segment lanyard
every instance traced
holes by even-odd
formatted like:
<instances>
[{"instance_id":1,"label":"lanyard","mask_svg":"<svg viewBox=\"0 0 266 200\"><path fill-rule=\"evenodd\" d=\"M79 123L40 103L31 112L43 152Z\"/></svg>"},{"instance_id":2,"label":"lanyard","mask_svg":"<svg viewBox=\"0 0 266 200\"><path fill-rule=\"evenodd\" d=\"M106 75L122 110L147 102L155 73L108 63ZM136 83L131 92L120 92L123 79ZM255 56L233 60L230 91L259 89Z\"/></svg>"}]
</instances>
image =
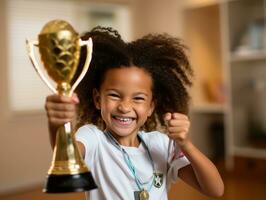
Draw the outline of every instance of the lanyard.
<instances>
[{"instance_id":1,"label":"lanyard","mask_svg":"<svg viewBox=\"0 0 266 200\"><path fill-rule=\"evenodd\" d=\"M147 189L148 193L151 189L153 184L154 178L155 169L153 160L147 145L146 144L140 135L138 135L138 136L143 144L143 145L147 152L152 165L153 170L153 174L151 178L147 181L145 182L141 181L139 177L138 178L137 173L134 165L130 158L130 157L126 151L118 142L112 135L112 134L107 131L106 130L106 134L110 140L113 145L121 152L126 163L129 169L134 177L135 181L137 186L140 191L144 190L143 184L144 185L145 185L149 183L151 180L151 182L148 188Z\"/></svg>"}]
</instances>

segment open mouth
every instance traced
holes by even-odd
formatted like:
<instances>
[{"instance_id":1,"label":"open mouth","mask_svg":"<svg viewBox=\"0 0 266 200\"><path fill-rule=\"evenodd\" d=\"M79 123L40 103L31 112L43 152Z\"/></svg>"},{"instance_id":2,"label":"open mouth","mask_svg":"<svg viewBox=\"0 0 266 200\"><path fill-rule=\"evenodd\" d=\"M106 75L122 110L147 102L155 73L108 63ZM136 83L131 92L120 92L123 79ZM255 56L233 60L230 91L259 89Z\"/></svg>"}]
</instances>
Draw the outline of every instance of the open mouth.
<instances>
[{"instance_id":1,"label":"open mouth","mask_svg":"<svg viewBox=\"0 0 266 200\"><path fill-rule=\"evenodd\" d=\"M112 116L112 117L115 121L116 122L119 124L124 125L130 125L135 119L136 118L130 117L126 117L116 116Z\"/></svg>"}]
</instances>

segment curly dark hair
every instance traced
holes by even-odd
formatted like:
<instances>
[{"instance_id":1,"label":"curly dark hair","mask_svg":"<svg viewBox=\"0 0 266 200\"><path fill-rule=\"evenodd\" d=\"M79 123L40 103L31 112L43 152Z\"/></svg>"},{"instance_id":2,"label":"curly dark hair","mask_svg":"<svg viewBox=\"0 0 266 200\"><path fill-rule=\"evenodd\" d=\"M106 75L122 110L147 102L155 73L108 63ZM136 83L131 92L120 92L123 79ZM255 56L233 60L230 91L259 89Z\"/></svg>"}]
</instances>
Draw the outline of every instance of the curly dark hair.
<instances>
[{"instance_id":1,"label":"curly dark hair","mask_svg":"<svg viewBox=\"0 0 266 200\"><path fill-rule=\"evenodd\" d=\"M123 41L121 37L117 31L111 28L96 27L89 32L87 32L81 37L83 41L91 37L93 41L93 50L91 63L88 71L86 75L79 85L76 91L80 99L77 128L87 123L91 123L103 129L105 125L101 117L100 111L96 109L93 100L93 88L99 89L104 79L106 73L109 69L135 66L143 69L150 74L153 82L152 89L155 108L153 113L144 124L143 129L147 131L151 131L164 126L163 115L167 112L177 112L187 114L189 109L189 103L190 97L187 89L192 85L192 80L193 72L186 53L187 47L178 39L165 34L150 34L132 42L127 43ZM79 71L85 62L86 54L86 49L82 47L80 60Z\"/></svg>"}]
</instances>

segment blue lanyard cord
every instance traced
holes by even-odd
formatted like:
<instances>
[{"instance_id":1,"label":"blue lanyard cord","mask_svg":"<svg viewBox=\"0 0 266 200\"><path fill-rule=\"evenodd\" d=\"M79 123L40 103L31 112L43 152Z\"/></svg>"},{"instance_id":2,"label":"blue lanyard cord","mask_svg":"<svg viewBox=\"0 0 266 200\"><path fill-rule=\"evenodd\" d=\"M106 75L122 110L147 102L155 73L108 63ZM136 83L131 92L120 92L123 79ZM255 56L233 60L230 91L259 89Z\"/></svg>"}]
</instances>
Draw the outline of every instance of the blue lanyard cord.
<instances>
[{"instance_id":1,"label":"blue lanyard cord","mask_svg":"<svg viewBox=\"0 0 266 200\"><path fill-rule=\"evenodd\" d=\"M137 176L136 171L134 165L131 160L127 152L122 148L123 154L124 159L127 165L134 177L139 190L142 190L143 189L143 185L145 185L149 183L150 181L149 179L146 183L142 183ZM153 182L154 182L154 174L152 177L152 180L148 188L147 189L148 193L151 190Z\"/></svg>"},{"instance_id":2,"label":"blue lanyard cord","mask_svg":"<svg viewBox=\"0 0 266 200\"><path fill-rule=\"evenodd\" d=\"M147 182L143 182L138 178L135 167L128 154L124 148L122 148L115 138L108 132L105 132L108 134L106 134L109 138L114 146L120 150L127 165L130 171L134 177L135 181L137 186L140 191L144 189L143 185L145 185L149 183L150 181L149 179ZM148 188L147 189L148 193L151 189L154 181L154 171L155 173L154 163L149 150L146 144L140 135L138 135L140 139L148 153L149 157L150 160L152 165L153 171L152 180Z\"/></svg>"}]
</instances>

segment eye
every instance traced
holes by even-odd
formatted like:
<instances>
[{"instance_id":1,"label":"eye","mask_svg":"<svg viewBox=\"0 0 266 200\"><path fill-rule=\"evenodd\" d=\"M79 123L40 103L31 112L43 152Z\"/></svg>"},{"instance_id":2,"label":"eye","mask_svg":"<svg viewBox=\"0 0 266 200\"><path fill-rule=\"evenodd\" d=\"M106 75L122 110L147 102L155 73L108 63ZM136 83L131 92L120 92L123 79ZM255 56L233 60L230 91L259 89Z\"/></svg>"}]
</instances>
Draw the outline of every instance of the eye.
<instances>
[{"instance_id":1,"label":"eye","mask_svg":"<svg viewBox=\"0 0 266 200\"><path fill-rule=\"evenodd\" d=\"M136 96L138 97L134 97L134 100L138 102L146 101L145 100L145 98L140 96Z\"/></svg>"},{"instance_id":2,"label":"eye","mask_svg":"<svg viewBox=\"0 0 266 200\"><path fill-rule=\"evenodd\" d=\"M111 99L116 99L120 98L119 94L115 93L108 93L107 96L113 98Z\"/></svg>"}]
</instances>

